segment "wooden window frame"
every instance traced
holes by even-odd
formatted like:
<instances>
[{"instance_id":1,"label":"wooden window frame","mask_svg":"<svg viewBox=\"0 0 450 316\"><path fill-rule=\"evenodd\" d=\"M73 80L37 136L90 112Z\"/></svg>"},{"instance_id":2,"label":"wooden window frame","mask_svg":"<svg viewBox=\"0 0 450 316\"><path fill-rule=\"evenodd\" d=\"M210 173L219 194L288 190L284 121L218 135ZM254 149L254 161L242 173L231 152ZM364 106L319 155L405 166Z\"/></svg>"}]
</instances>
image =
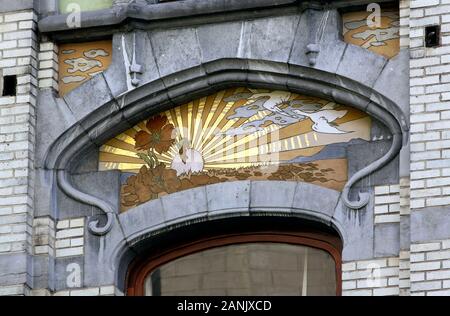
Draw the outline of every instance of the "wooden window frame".
<instances>
[{"instance_id":1,"label":"wooden window frame","mask_svg":"<svg viewBox=\"0 0 450 316\"><path fill-rule=\"evenodd\" d=\"M342 247L339 238L329 235L317 233L281 232L252 232L241 234L230 234L217 236L186 243L181 245L164 251L158 254L154 254L138 258L131 263L128 272L126 280L126 296L143 296L145 292L145 281L148 275L157 268L176 259L192 254L213 248L238 244L264 242L307 246L323 250L329 253L335 261L336 273L336 295L340 297L342 292L341 261L341 253Z\"/></svg>"}]
</instances>

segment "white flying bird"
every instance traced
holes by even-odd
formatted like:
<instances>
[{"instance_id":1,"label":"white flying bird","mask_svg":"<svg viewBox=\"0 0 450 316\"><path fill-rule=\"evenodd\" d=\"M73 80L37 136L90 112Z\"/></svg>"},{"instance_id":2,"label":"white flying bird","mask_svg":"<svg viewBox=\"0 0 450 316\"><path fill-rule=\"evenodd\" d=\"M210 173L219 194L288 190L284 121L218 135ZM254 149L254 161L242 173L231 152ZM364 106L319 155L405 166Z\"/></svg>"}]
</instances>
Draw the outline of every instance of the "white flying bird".
<instances>
[{"instance_id":1,"label":"white flying bird","mask_svg":"<svg viewBox=\"0 0 450 316\"><path fill-rule=\"evenodd\" d=\"M321 133L332 134L344 134L350 132L343 131L337 128L333 122L337 119L344 117L348 111L344 110L336 110L324 109L314 112L309 113L301 111L302 110L295 109L294 112L298 114L303 116L308 117L313 121L312 129L317 132Z\"/></svg>"},{"instance_id":2,"label":"white flying bird","mask_svg":"<svg viewBox=\"0 0 450 316\"><path fill-rule=\"evenodd\" d=\"M178 176L184 174L188 174L203 171L204 163L202 155L200 152L192 148L189 148L189 142L186 140L181 140L182 144L180 149L179 154L175 155L172 161L171 166L172 169L176 170Z\"/></svg>"}]
</instances>

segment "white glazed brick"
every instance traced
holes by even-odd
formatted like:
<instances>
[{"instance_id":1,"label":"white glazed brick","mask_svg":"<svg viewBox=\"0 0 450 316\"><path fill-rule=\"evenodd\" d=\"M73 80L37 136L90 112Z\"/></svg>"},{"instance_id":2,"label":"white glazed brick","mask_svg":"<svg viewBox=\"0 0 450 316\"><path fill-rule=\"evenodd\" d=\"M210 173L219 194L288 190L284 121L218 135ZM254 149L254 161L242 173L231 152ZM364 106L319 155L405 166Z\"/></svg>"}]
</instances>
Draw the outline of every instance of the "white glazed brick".
<instances>
[{"instance_id":1,"label":"white glazed brick","mask_svg":"<svg viewBox=\"0 0 450 316\"><path fill-rule=\"evenodd\" d=\"M61 239L65 238L74 237L83 236L84 232L84 229L82 228L75 228L71 229L72 228L68 229L58 230L56 233L56 237L57 239Z\"/></svg>"},{"instance_id":2,"label":"white glazed brick","mask_svg":"<svg viewBox=\"0 0 450 316\"><path fill-rule=\"evenodd\" d=\"M402 296L409 296L410 294L410 252L404 250L399 252L399 295Z\"/></svg>"},{"instance_id":3,"label":"white glazed brick","mask_svg":"<svg viewBox=\"0 0 450 316\"><path fill-rule=\"evenodd\" d=\"M400 184L396 185L384 185L375 187L375 204L374 208L375 216L375 223L385 223L400 222Z\"/></svg>"},{"instance_id":4,"label":"white glazed brick","mask_svg":"<svg viewBox=\"0 0 450 316\"><path fill-rule=\"evenodd\" d=\"M44 42L40 44L40 52L38 55L39 63L39 67L38 76L39 80L38 84L39 88L52 88L57 91L58 89L58 62L57 64L58 59L57 55L58 49L57 44L50 42Z\"/></svg>"},{"instance_id":5,"label":"white glazed brick","mask_svg":"<svg viewBox=\"0 0 450 316\"><path fill-rule=\"evenodd\" d=\"M95 287L91 287L78 289L66 290L60 291L53 293L53 296L110 296L114 295L118 293L120 295L119 291L116 289L114 285L103 285L105 286Z\"/></svg>"},{"instance_id":6,"label":"white glazed brick","mask_svg":"<svg viewBox=\"0 0 450 316\"><path fill-rule=\"evenodd\" d=\"M70 296L98 296L100 293L100 288L96 287L97 288L89 288L77 290L71 290L70 292Z\"/></svg>"},{"instance_id":7,"label":"white glazed brick","mask_svg":"<svg viewBox=\"0 0 450 316\"><path fill-rule=\"evenodd\" d=\"M83 247L74 247L70 248L56 249L56 257L61 258L59 257L64 257L79 256L83 255L84 251L83 252Z\"/></svg>"},{"instance_id":8,"label":"white glazed brick","mask_svg":"<svg viewBox=\"0 0 450 316\"><path fill-rule=\"evenodd\" d=\"M342 295L347 296L359 295L372 296L397 295L400 293L399 286L400 281L399 276L399 269L400 259L395 257L356 261L343 263L342 268Z\"/></svg>"},{"instance_id":9,"label":"white glazed brick","mask_svg":"<svg viewBox=\"0 0 450 316\"><path fill-rule=\"evenodd\" d=\"M70 219L58 221L57 226L55 247L56 249L56 257L62 257L83 255L84 251L83 249L84 245L84 225L85 221L84 218L74 218Z\"/></svg>"},{"instance_id":10,"label":"white glazed brick","mask_svg":"<svg viewBox=\"0 0 450 316\"><path fill-rule=\"evenodd\" d=\"M437 295L446 293L450 286L450 251L448 248L450 240L443 240L429 243L415 244L411 244L411 293L424 293L424 295Z\"/></svg>"},{"instance_id":11,"label":"white glazed brick","mask_svg":"<svg viewBox=\"0 0 450 316\"><path fill-rule=\"evenodd\" d=\"M0 286L0 296L20 296L25 294L25 290L24 285L13 285L11 286Z\"/></svg>"},{"instance_id":12,"label":"white glazed brick","mask_svg":"<svg viewBox=\"0 0 450 316\"><path fill-rule=\"evenodd\" d=\"M45 219L32 220L34 200L32 188L34 184L33 174L35 120L36 72L34 68L37 63L36 25L37 17L33 11L21 11L0 15L0 67L3 75L18 75L17 97L0 97L0 253L7 256L7 252L26 252L30 254L42 256L47 255L52 252L52 223ZM0 295L24 295L31 293L22 283L0 288ZM7 270L2 272L7 275Z\"/></svg>"},{"instance_id":13,"label":"white glazed brick","mask_svg":"<svg viewBox=\"0 0 450 316\"><path fill-rule=\"evenodd\" d=\"M414 209L438 206L444 206L449 204L450 183L445 177L444 172L450 165L449 159L444 153L449 146L450 126L449 122L450 114L447 100L450 100L450 59L449 55L450 49L450 38L447 34L450 30L450 2L446 0L441 1L435 0L412 0L409 9L410 65L410 78L412 111L417 112L411 115L411 142L418 145L410 148L418 152L411 152L411 179L426 179L422 186L411 186L410 192L411 200L409 208ZM423 45L424 31L424 25L440 24L442 29L442 46L431 49L424 49ZM413 125L425 123L419 128Z\"/></svg>"}]
</instances>

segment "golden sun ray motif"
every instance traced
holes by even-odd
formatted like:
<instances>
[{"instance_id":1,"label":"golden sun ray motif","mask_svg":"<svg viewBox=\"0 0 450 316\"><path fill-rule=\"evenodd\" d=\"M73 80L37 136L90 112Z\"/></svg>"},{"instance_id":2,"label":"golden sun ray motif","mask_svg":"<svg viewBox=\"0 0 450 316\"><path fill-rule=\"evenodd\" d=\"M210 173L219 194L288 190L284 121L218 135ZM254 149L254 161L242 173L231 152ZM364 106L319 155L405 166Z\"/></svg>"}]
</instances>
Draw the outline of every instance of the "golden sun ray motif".
<instances>
[{"instance_id":1,"label":"golden sun ray motif","mask_svg":"<svg viewBox=\"0 0 450 316\"><path fill-rule=\"evenodd\" d=\"M329 154L326 149L331 145L341 146L354 139L370 140L371 120L366 114L356 109L317 98L284 91L272 91L239 87L220 91L212 95L194 100L151 117L105 143L100 149L99 170L120 169L124 174L121 195L121 205L123 211L155 198L182 190L215 183L240 180L285 180L310 182L341 191L347 179L347 163L344 155Z\"/></svg>"}]
</instances>

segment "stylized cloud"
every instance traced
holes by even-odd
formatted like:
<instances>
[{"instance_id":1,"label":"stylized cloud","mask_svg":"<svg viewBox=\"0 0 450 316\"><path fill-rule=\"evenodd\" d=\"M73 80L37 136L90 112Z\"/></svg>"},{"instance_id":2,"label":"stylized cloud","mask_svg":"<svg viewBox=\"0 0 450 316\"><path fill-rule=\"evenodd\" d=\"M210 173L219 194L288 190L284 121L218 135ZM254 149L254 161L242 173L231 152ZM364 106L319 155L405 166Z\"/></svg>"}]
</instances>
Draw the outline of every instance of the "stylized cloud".
<instances>
[{"instance_id":1,"label":"stylized cloud","mask_svg":"<svg viewBox=\"0 0 450 316\"><path fill-rule=\"evenodd\" d=\"M72 68L69 68L67 72L72 73L79 71L84 72L91 70L93 68L98 67L102 67L102 63L100 61L96 60L87 59L80 57L82 58L78 58L68 59L63 62L65 63L72 66Z\"/></svg>"},{"instance_id":2,"label":"stylized cloud","mask_svg":"<svg viewBox=\"0 0 450 316\"><path fill-rule=\"evenodd\" d=\"M76 82L80 82L86 79L86 77L82 76L65 76L64 78L63 76L61 80L66 84Z\"/></svg>"},{"instance_id":3,"label":"stylized cloud","mask_svg":"<svg viewBox=\"0 0 450 316\"><path fill-rule=\"evenodd\" d=\"M86 51L84 52L84 56L88 58L94 58L99 57L97 56L104 57L109 56L109 53L102 49L91 49L93 50Z\"/></svg>"},{"instance_id":4,"label":"stylized cloud","mask_svg":"<svg viewBox=\"0 0 450 316\"><path fill-rule=\"evenodd\" d=\"M76 50L74 49L70 49L68 50L64 50L63 49L62 54L72 54L76 52Z\"/></svg>"}]
</instances>

